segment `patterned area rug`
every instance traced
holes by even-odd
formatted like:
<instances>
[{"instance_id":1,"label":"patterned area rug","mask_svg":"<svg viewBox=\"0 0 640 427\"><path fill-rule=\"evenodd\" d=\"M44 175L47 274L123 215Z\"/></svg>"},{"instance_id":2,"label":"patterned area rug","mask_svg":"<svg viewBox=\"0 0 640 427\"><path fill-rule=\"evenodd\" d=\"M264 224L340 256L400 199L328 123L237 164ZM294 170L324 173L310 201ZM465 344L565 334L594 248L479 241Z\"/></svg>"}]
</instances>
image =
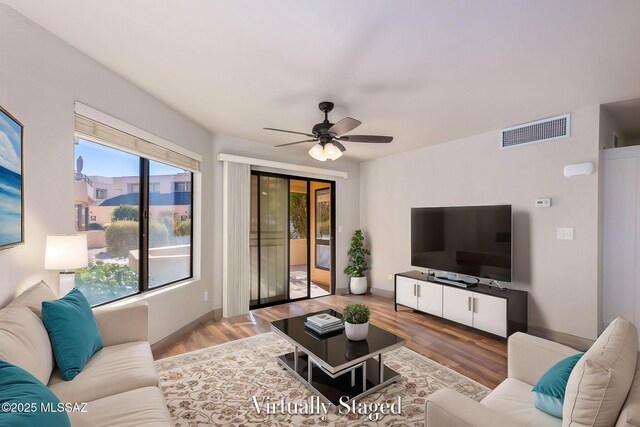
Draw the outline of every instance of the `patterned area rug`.
<instances>
[{"instance_id":1,"label":"patterned area rug","mask_svg":"<svg viewBox=\"0 0 640 427\"><path fill-rule=\"evenodd\" d=\"M283 400L289 404L301 404L310 402L314 394L292 375L277 363L276 356L292 351L292 346L272 332L156 361L156 366L167 403L176 426L256 426L260 425L281 426L295 425L350 426L390 426L394 425L413 426L424 426L425 397L442 388L452 388L478 401L488 393L489 389L405 347L386 354L385 364L403 375L400 381L362 399L361 403L384 402L394 403L401 396L401 415L384 415L376 421L371 421L367 415L341 414L331 410L323 420L323 415L266 415L264 410L258 415L252 397L256 397L260 403L266 397L272 402Z\"/></svg>"}]
</instances>

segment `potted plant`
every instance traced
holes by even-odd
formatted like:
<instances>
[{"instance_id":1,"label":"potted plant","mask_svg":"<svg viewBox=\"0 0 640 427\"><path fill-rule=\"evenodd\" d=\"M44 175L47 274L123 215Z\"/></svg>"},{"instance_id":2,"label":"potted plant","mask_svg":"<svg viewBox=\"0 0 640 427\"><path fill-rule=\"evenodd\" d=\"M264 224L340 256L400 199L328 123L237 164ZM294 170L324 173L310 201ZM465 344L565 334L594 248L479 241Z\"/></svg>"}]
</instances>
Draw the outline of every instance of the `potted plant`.
<instances>
[{"instance_id":1,"label":"potted plant","mask_svg":"<svg viewBox=\"0 0 640 427\"><path fill-rule=\"evenodd\" d=\"M369 326L370 310L365 304L350 304L345 307L342 315L342 319L345 324L345 333L348 339L354 341L360 341L366 339L368 332Z\"/></svg>"},{"instance_id":2,"label":"potted plant","mask_svg":"<svg viewBox=\"0 0 640 427\"><path fill-rule=\"evenodd\" d=\"M347 253L349 257L349 263L350 265L345 268L344 273L351 276L350 283L350 291L354 294L364 294L367 290L367 280L364 273L369 269L368 264L366 260L366 256L370 255L370 250L364 247L364 236L362 230L358 229L355 232L351 240L351 246Z\"/></svg>"}]
</instances>

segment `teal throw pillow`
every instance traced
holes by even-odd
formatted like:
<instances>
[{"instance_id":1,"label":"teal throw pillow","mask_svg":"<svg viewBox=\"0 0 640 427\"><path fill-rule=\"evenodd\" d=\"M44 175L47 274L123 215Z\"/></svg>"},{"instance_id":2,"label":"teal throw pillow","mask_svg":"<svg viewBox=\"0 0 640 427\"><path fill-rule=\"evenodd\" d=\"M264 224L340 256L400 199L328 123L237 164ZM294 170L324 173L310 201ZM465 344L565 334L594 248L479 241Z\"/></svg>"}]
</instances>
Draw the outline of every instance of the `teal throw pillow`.
<instances>
[{"instance_id":1,"label":"teal throw pillow","mask_svg":"<svg viewBox=\"0 0 640 427\"><path fill-rule=\"evenodd\" d=\"M533 389L534 404L536 408L557 418L562 418L562 410L566 388L570 374L578 361L584 353L578 353L578 354L568 357L555 364L545 372L535 385Z\"/></svg>"},{"instance_id":2,"label":"teal throw pillow","mask_svg":"<svg viewBox=\"0 0 640 427\"><path fill-rule=\"evenodd\" d=\"M42 319L49 335L56 363L64 379L69 381L79 374L93 354L102 349L103 345L101 337L95 318L88 302L80 290L74 289L61 299L50 301L43 301L42 306Z\"/></svg>"},{"instance_id":3,"label":"teal throw pillow","mask_svg":"<svg viewBox=\"0 0 640 427\"><path fill-rule=\"evenodd\" d=\"M70 427L70 422L67 413L59 406L60 402L53 392L27 371L4 361L0 361L0 425L4 426L21 427L43 426L54 427Z\"/></svg>"}]
</instances>

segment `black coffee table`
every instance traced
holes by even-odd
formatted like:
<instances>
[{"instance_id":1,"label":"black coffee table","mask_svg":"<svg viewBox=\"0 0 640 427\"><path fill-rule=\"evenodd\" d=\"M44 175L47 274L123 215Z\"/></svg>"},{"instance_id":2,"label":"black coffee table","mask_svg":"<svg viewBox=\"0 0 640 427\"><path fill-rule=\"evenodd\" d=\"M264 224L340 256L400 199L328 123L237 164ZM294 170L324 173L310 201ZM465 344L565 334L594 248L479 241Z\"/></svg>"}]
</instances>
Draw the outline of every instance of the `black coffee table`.
<instances>
[{"instance_id":1,"label":"black coffee table","mask_svg":"<svg viewBox=\"0 0 640 427\"><path fill-rule=\"evenodd\" d=\"M401 375L383 364L383 354L403 346L406 340L382 329L370 324L367 339L362 341L349 341L343 331L321 336L306 329L304 325L307 317L325 312L341 319L341 314L333 310L325 310L291 318L271 322L272 330L294 345L294 351L278 357L280 363L320 396L325 402L338 406L342 397L342 402L349 402L354 399L358 399L399 380Z\"/></svg>"}]
</instances>

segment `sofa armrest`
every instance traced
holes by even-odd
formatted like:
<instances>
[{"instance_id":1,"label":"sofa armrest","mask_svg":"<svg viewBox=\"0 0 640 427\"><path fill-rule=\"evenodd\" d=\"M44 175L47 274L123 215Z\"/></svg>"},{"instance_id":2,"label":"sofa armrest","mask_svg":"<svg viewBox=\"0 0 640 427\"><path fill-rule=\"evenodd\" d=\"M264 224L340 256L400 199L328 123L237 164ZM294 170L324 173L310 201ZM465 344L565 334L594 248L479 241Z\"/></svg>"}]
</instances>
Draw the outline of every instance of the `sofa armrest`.
<instances>
[{"instance_id":1,"label":"sofa armrest","mask_svg":"<svg viewBox=\"0 0 640 427\"><path fill-rule=\"evenodd\" d=\"M98 308L93 311L98 325L104 346L108 346L137 341L148 341L148 307L146 303L140 303L135 305L127 306L120 308Z\"/></svg>"},{"instance_id":2,"label":"sofa armrest","mask_svg":"<svg viewBox=\"0 0 640 427\"><path fill-rule=\"evenodd\" d=\"M542 375L552 366L561 360L572 355L579 353L579 351L567 346L548 340L519 332L510 336L508 340L508 377L517 379L531 385L535 384Z\"/></svg>"},{"instance_id":3,"label":"sofa armrest","mask_svg":"<svg viewBox=\"0 0 640 427\"><path fill-rule=\"evenodd\" d=\"M484 427L488 426L495 427L518 427L518 424L511 422L502 415L474 400L451 389L441 389L429 396L426 403L426 427L474 427L472 426Z\"/></svg>"}]
</instances>

